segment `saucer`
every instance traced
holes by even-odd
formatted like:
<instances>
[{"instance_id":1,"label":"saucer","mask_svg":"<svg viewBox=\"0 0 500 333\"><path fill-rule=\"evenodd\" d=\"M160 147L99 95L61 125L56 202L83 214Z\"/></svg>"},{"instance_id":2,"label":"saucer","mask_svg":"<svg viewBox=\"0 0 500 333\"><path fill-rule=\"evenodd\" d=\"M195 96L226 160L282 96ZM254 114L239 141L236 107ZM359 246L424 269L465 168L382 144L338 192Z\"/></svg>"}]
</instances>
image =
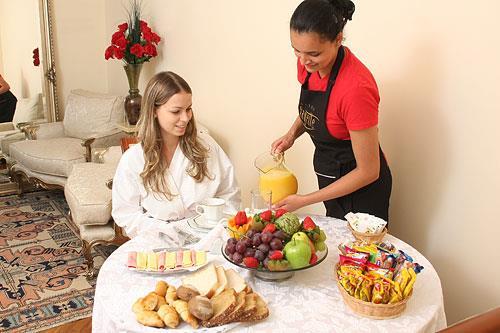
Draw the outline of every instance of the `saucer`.
<instances>
[{"instance_id":1,"label":"saucer","mask_svg":"<svg viewBox=\"0 0 500 333\"><path fill-rule=\"evenodd\" d=\"M212 224L207 222L207 220L202 216L204 215L198 215L187 220L188 225L192 228L202 232L207 232L215 227L219 223Z\"/></svg>"}]
</instances>

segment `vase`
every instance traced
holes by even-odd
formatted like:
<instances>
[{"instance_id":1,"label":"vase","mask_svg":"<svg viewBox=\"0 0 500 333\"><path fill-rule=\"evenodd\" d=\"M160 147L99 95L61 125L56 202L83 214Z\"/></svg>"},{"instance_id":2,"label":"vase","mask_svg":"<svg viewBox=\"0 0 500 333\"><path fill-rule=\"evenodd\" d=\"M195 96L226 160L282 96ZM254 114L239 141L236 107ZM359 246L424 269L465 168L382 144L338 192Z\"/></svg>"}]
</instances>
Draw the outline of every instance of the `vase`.
<instances>
[{"instance_id":1,"label":"vase","mask_svg":"<svg viewBox=\"0 0 500 333\"><path fill-rule=\"evenodd\" d=\"M142 68L142 64L127 64L123 66L126 73L129 85L129 94L125 100L125 111L127 122L131 125L136 125L139 119L140 114L142 97L139 93L138 85L139 81L140 73Z\"/></svg>"}]
</instances>

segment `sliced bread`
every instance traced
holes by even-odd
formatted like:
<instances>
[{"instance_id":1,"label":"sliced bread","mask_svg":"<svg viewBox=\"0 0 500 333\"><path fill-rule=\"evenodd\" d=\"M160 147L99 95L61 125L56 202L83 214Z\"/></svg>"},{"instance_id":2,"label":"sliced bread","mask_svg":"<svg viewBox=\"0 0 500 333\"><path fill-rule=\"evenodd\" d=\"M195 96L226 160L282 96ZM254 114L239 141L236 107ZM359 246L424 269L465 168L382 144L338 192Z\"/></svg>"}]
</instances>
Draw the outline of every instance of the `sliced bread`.
<instances>
[{"instance_id":1,"label":"sliced bread","mask_svg":"<svg viewBox=\"0 0 500 333\"><path fill-rule=\"evenodd\" d=\"M237 295L237 302L236 306L233 311L224 318L217 324L222 325L233 322L238 321L244 311L246 299L245 300L246 292L243 291L238 294Z\"/></svg>"},{"instance_id":2,"label":"sliced bread","mask_svg":"<svg viewBox=\"0 0 500 333\"><path fill-rule=\"evenodd\" d=\"M191 285L195 287L199 292L201 296L205 296L209 298L213 296L218 287L218 281L217 270L213 264L210 264L205 267L189 275L182 280L182 285Z\"/></svg>"},{"instance_id":3,"label":"sliced bread","mask_svg":"<svg viewBox=\"0 0 500 333\"><path fill-rule=\"evenodd\" d=\"M215 296L219 294L225 290L226 288L227 290L228 281L225 273L225 269L221 266L217 266L216 268L218 283L218 287L215 292L213 296Z\"/></svg>"},{"instance_id":4,"label":"sliced bread","mask_svg":"<svg viewBox=\"0 0 500 333\"><path fill-rule=\"evenodd\" d=\"M234 289L227 289L218 295L213 297L210 301L214 312L214 315L208 320L202 322L203 327L209 327L218 326L222 319L226 318L229 314L233 312L237 304L237 295Z\"/></svg>"},{"instance_id":5,"label":"sliced bread","mask_svg":"<svg viewBox=\"0 0 500 333\"><path fill-rule=\"evenodd\" d=\"M256 305L256 309L253 312L253 313L248 316L244 318L239 319L238 321L244 322L261 320L267 318L269 315L269 310L266 303L264 301L258 294L254 294L257 295Z\"/></svg>"},{"instance_id":6,"label":"sliced bread","mask_svg":"<svg viewBox=\"0 0 500 333\"><path fill-rule=\"evenodd\" d=\"M225 272L227 279L227 286L228 290L230 288L234 289L236 293L239 293L243 291L247 290L247 285L245 281L237 272L232 269L226 269Z\"/></svg>"},{"instance_id":7,"label":"sliced bread","mask_svg":"<svg viewBox=\"0 0 500 333\"><path fill-rule=\"evenodd\" d=\"M239 316L239 320L242 320L246 318L251 316L256 310L257 306L257 299L258 297L256 293L245 294L245 305L240 317Z\"/></svg>"}]
</instances>

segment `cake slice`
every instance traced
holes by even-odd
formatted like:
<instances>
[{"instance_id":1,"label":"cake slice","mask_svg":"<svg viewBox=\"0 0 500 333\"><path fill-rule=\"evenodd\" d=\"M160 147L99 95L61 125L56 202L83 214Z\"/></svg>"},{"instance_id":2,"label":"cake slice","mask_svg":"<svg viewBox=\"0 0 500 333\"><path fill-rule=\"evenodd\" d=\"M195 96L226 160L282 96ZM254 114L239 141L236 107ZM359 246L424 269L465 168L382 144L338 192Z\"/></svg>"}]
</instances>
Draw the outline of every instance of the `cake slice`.
<instances>
[{"instance_id":1,"label":"cake slice","mask_svg":"<svg viewBox=\"0 0 500 333\"><path fill-rule=\"evenodd\" d=\"M214 297L210 300L214 313L214 315L208 320L202 322L203 327L211 327L218 326L221 321L225 318L231 313L232 313L237 305L237 295L234 289L227 289L218 295Z\"/></svg>"},{"instance_id":2,"label":"cake slice","mask_svg":"<svg viewBox=\"0 0 500 333\"><path fill-rule=\"evenodd\" d=\"M203 268L189 275L182 280L182 285L191 285L196 288L199 292L201 296L205 296L211 298L215 293L218 287L218 280L216 268L213 264L209 264Z\"/></svg>"}]
</instances>

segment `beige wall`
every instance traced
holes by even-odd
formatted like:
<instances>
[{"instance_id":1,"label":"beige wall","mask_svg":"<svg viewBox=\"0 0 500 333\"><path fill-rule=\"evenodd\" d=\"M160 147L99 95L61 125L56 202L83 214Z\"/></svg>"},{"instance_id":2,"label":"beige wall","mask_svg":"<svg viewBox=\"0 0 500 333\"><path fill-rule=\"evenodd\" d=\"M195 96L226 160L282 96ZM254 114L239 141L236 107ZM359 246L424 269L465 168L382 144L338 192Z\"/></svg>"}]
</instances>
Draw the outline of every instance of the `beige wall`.
<instances>
[{"instance_id":1,"label":"beige wall","mask_svg":"<svg viewBox=\"0 0 500 333\"><path fill-rule=\"evenodd\" d=\"M9 84L13 93L19 98L31 97L35 96L42 91L41 67L35 67L33 64L33 49L38 47L41 51L40 38L40 26L38 12L38 0L12 1L4 0L0 0L0 38L1 42L0 53L1 74Z\"/></svg>"},{"instance_id":2,"label":"beige wall","mask_svg":"<svg viewBox=\"0 0 500 333\"><path fill-rule=\"evenodd\" d=\"M450 0L437 1L423 0L417 2L385 0L381 1L357 1L357 10L346 30L346 44L372 71L378 82L382 100L380 110L380 137L394 174L391 232L420 250L434 265L442 280L449 324L500 304L500 285L494 282L500 274L495 246L500 232L500 227L494 216L500 188L500 155L497 145L500 138L496 126L500 121L500 103L494 94L498 91L500 44L495 14L500 11L500 2L480 0L471 5ZM296 81L295 62L288 35L288 19L299 1L234 1L228 0L196 1L145 0L144 16L163 39L159 56L144 68L140 90L155 71L172 70L186 78L193 88L196 118L208 126L234 162L246 204L249 190L256 185L258 175L253 166L253 157L268 149L272 140L286 131L295 117L299 86ZM64 80L80 87L94 81L96 87L123 94L129 89L120 62L116 60L106 62L104 74L101 69L103 51L116 27L126 17L121 1L106 0L105 37L100 41L101 29L87 41L98 50L93 69L98 71L79 76L75 72L80 61L67 62L68 71L63 74ZM316 181L311 168L312 146L305 136L287 154L288 166L298 175L301 193L316 189ZM71 14L76 19L80 16L69 3L61 15ZM73 28L81 35L90 34L79 25ZM320 204L306 211L324 212ZM70 39L68 32L60 33L57 37ZM93 7L91 12L101 14Z\"/></svg>"},{"instance_id":3,"label":"beige wall","mask_svg":"<svg viewBox=\"0 0 500 333\"><path fill-rule=\"evenodd\" d=\"M63 115L66 98L72 89L85 89L97 92L105 92L108 87L108 80L104 55L104 51L109 39L105 29L105 3L100 0L81 0L77 1L53 0L56 69L58 77L58 86L59 110Z\"/></svg>"}]
</instances>

